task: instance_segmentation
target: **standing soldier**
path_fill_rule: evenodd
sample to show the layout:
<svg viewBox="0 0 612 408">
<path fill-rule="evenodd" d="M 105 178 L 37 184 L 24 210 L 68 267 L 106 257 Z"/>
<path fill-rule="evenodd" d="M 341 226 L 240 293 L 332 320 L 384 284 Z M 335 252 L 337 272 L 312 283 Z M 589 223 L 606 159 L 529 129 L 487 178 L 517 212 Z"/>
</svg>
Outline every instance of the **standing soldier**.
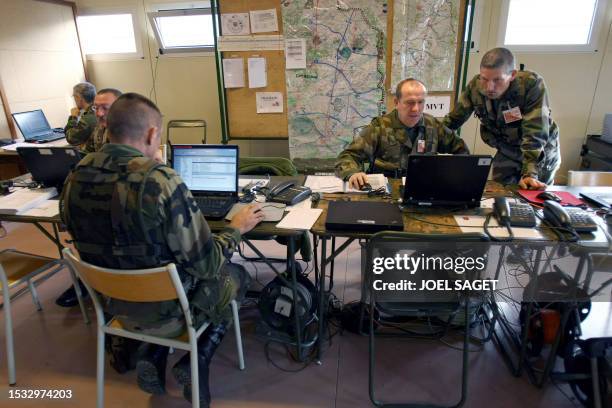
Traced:
<svg viewBox="0 0 612 408">
<path fill-rule="evenodd" d="M 444 118 L 444 124 L 452 129 L 457 129 L 464 124 L 473 112 L 481 121 L 480 131 L 483 141 L 497 150 L 493 163 L 493 179 L 504 184 L 518 184 L 522 188 L 542 189 L 554 182 L 554 176 L 560 165 L 559 130 L 551 115 L 546 87 L 543 78 L 535 72 L 515 70 L 514 55 L 507 48 L 495 48 L 490 50 L 483 56 L 480 66 L 480 74 L 474 77 L 460 97 L 453 111 Z"/>
</svg>

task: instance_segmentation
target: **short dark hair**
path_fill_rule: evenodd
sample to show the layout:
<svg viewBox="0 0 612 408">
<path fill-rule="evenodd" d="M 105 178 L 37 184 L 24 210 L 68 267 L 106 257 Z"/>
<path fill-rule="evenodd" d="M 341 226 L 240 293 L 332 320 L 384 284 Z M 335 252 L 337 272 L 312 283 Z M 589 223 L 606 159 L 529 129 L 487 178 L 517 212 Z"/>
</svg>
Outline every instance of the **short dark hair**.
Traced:
<svg viewBox="0 0 612 408">
<path fill-rule="evenodd" d="M 403 85 L 407 83 L 410 83 L 415 82 L 421 85 L 426 89 L 426 88 L 422 81 L 419 80 L 415 78 L 410 77 L 400 81 L 397 85 L 396 88 L 395 92 L 395 96 L 398 100 L 401 99 L 402 93 L 401 93 Z"/>
<path fill-rule="evenodd" d="M 161 113 L 155 104 L 147 98 L 137 93 L 127 93 L 120 96 L 112 105 L 108 113 L 107 120 L 107 129 L 111 138 L 117 141 L 123 141 L 127 139 L 133 140 L 142 137 L 148 130 L 152 126 L 161 127 Z"/>
<path fill-rule="evenodd" d="M 504 69 L 506 73 L 509 73 L 515 69 L 515 61 L 513 53 L 509 49 L 501 47 L 497 47 L 499 48 L 494 48 L 486 52 L 482 58 L 480 65 L 481 68 L 495 69 L 502 68 Z"/>
<path fill-rule="evenodd" d="M 119 90 L 115 88 L 103 88 L 98 91 L 97 94 L 98 95 L 110 93 L 114 95 L 114 96 L 118 98 L 119 97 L 122 95 L 122 92 Z"/>
<path fill-rule="evenodd" d="M 93 103 L 96 93 L 96 89 L 94 85 L 88 82 L 83 82 L 78 84 L 73 87 L 73 93 L 80 96 L 89 104 Z"/>
</svg>

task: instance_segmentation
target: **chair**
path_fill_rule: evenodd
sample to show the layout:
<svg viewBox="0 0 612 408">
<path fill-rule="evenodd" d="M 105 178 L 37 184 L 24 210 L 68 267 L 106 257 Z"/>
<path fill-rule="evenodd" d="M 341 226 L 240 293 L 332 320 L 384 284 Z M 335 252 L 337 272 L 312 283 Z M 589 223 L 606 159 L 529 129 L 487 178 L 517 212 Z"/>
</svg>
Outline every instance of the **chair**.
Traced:
<svg viewBox="0 0 612 408">
<path fill-rule="evenodd" d="M 413 301 L 399 301 L 395 299 L 382 298 L 372 287 L 374 273 L 367 273 L 365 277 L 366 284 L 362 287 L 366 292 L 366 297 L 369 301 L 369 391 L 371 402 L 378 407 L 435 408 L 444 406 L 425 403 L 385 403 L 377 399 L 375 392 L 374 376 L 375 366 L 375 343 L 376 331 L 381 329 L 387 323 L 392 326 L 397 326 L 397 321 L 393 318 L 402 317 L 433 317 L 448 316 L 445 327 L 443 331 L 433 332 L 427 335 L 418 334 L 414 337 L 425 337 L 437 339 L 443 337 L 462 307 L 464 311 L 463 322 L 464 336 L 463 340 L 461 396 L 459 401 L 449 407 L 461 407 L 466 400 L 467 388 L 469 344 L 470 334 L 470 323 L 469 316 L 471 299 L 467 296 L 462 296 L 453 291 L 440 294 L 436 293 L 435 300 L 430 294 Z M 406 250 L 412 245 L 414 249 L 423 249 L 424 244 L 434 241 L 440 241 L 440 245 L 435 245 L 435 251 L 439 251 L 445 240 L 450 245 L 456 243 L 457 247 L 464 256 L 466 251 L 476 250 L 478 254 L 485 254 L 488 249 L 488 244 L 484 245 L 488 240 L 486 235 L 477 233 L 471 234 L 421 234 L 385 231 L 372 235 L 366 246 L 366 268 L 373 264 L 374 255 L 383 256 L 397 253 L 397 249 Z M 430 273 L 436 271 L 427 271 L 429 275 L 425 279 L 438 279 Z M 415 297 L 420 295 L 417 290 L 410 295 Z M 375 318 L 378 324 L 376 330 L 374 323 Z M 415 277 L 422 272 L 417 270 Z M 480 242 L 483 246 L 473 245 Z M 377 279 L 382 275 L 376 275 Z"/>
<path fill-rule="evenodd" d="M 5 320 L 6 342 L 9 385 L 16 385 L 16 376 L 12 322 L 10 290 L 24 283 L 26 283 L 32 296 L 33 303 L 39 312 L 42 308 L 32 279 L 45 271 L 49 271 L 48 276 L 49 276 L 60 270 L 65 266 L 62 260 L 45 257 L 26 253 L 11 249 L 7 249 L 0 252 L 0 282 L 1 286 L 5 312 Z"/>
<path fill-rule="evenodd" d="M 170 130 L 173 128 L 203 128 L 203 133 L 202 144 L 206 144 L 207 126 L 206 121 L 202 119 L 195 120 L 170 120 L 167 125 L 167 133 L 166 142 L 171 145 L 170 134 Z"/>
<path fill-rule="evenodd" d="M 174 263 L 155 268 L 132 270 L 122 270 L 103 268 L 85 262 L 76 257 L 69 248 L 65 248 L 63 252 L 66 259 L 82 280 L 90 294 L 95 307 L 98 325 L 97 348 L 97 407 L 102 408 L 104 404 L 104 349 L 105 335 L 109 334 L 188 351 L 190 352 L 192 387 L 192 401 L 193 407 L 199 408 L 199 400 L 197 346 L 198 339 L 210 323 L 206 322 L 199 327 L 195 327 L 187 298 Z M 172 300 L 178 300 L 183 311 L 186 324 L 186 333 L 176 338 L 164 338 L 130 331 L 126 329 L 114 318 L 106 322 L 98 293 L 112 298 L 135 302 L 156 302 Z M 240 370 L 244 370 L 244 361 L 237 302 L 231 301 Z M 135 286 L 142 290 L 135 291 Z"/>
<path fill-rule="evenodd" d="M 567 186 L 612 186 L 612 172 L 596 171 L 574 171 L 570 170 L 568 173 L 568 177 Z"/>
</svg>

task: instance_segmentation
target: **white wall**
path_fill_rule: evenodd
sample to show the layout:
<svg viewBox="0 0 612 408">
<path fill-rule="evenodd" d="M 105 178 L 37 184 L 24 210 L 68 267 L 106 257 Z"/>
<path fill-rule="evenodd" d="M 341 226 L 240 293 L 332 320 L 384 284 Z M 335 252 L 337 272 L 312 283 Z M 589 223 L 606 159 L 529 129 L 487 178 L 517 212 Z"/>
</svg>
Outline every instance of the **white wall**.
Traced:
<svg viewBox="0 0 612 408">
<path fill-rule="evenodd" d="M 0 73 L 10 108 L 13 113 L 28 110 L 41 108 L 53 127 L 63 127 L 68 117 L 70 108 L 74 105 L 72 98 L 72 86 L 84 79 L 84 72 L 71 7 L 31 0 L 2 0 L 0 4 Z M 3 111 L 0 118 L 0 138 L 9 138 L 10 134 Z"/>
<path fill-rule="evenodd" d="M 535 53 L 515 52 L 517 64 L 524 63 L 527 69 L 540 73 L 544 78 L 550 94 L 552 114 L 560 129 L 562 165 L 556 179 L 557 183 L 565 183 L 567 175 L 567 170 L 578 169 L 580 161 L 579 152 L 587 134 L 600 134 L 603 126 L 603 114 L 612 112 L 612 45 L 610 28 L 612 17 L 612 1 L 607 1 L 606 12 L 598 40 L 598 48 L 596 52 Z M 470 54 L 468 79 L 478 73 L 481 56 L 489 49 L 501 45 L 498 41 L 499 22 L 501 17 L 501 1 L 480 1 L 483 6 L 483 15 L 480 39 L 480 52 Z M 485 145 L 480 138 L 477 119 L 471 118 L 463 128 L 461 135 L 466 141 L 475 153 L 491 153 L 495 151 Z"/>
<path fill-rule="evenodd" d="M 77 0 L 77 9 L 114 10 L 129 8 L 137 13 L 137 26 L 145 56 L 139 59 L 112 61 L 89 60 L 87 65 L 90 79 L 98 88 L 109 87 L 117 88 L 125 92 L 137 92 L 149 97 L 155 101 L 164 116 L 164 124 L 173 119 L 204 119 L 207 123 L 207 143 L 221 143 L 221 128 L 215 58 L 213 54 L 193 56 L 158 55 L 157 44 L 146 17 L 146 12 L 153 11 L 157 4 L 184 4 L 186 1 L 158 0 Z M 231 141 L 240 146 L 241 154 L 247 156 L 288 156 L 288 141 Z M 173 143 L 198 143 L 202 138 L 200 131 L 181 131 L 173 130 L 171 136 Z"/>
</svg>

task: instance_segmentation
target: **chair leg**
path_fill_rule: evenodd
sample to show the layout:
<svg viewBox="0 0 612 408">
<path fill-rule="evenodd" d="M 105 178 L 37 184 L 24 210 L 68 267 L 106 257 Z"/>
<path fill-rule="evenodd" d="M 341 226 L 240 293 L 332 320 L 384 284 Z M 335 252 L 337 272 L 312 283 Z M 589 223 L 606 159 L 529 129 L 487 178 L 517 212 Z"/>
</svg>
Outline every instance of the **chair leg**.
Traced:
<svg viewBox="0 0 612 408">
<path fill-rule="evenodd" d="M 194 341 L 191 345 L 190 355 L 192 390 L 192 408 L 200 408 L 199 391 L 199 375 L 198 354 L 197 345 Z"/>
<path fill-rule="evenodd" d="M 97 344 L 97 404 L 97 408 L 104 408 L 104 368 L 105 360 L 104 355 L 105 349 L 104 351 L 105 334 L 101 327 L 98 327 Z"/>
<path fill-rule="evenodd" d="M 12 324 L 12 316 L 9 291 L 7 282 L 4 278 L 2 284 L 2 289 L 4 300 L 5 327 L 6 335 L 7 361 L 8 369 L 9 385 L 13 387 L 16 383 L 16 376 L 13 335 Z"/>
<path fill-rule="evenodd" d="M 41 312 L 42 308 L 35 286 L 32 281 L 33 280 L 28 279 L 27 281 L 32 298 L 34 304 L 37 310 Z"/>
<path fill-rule="evenodd" d="M 239 318 L 237 302 L 234 300 L 232 300 L 231 305 L 234 323 L 234 329 L 236 340 L 237 349 L 239 362 L 239 369 L 244 371 L 245 367 L 242 339 L 241 334 L 240 322 Z"/>
<path fill-rule="evenodd" d="M 73 269 L 69 266 L 67 266 L 72 282 L 74 288 L 76 293 L 78 302 L 85 322 L 85 324 L 90 324 L 90 320 L 83 300 L 82 293 L 78 280 Z"/>
</svg>

